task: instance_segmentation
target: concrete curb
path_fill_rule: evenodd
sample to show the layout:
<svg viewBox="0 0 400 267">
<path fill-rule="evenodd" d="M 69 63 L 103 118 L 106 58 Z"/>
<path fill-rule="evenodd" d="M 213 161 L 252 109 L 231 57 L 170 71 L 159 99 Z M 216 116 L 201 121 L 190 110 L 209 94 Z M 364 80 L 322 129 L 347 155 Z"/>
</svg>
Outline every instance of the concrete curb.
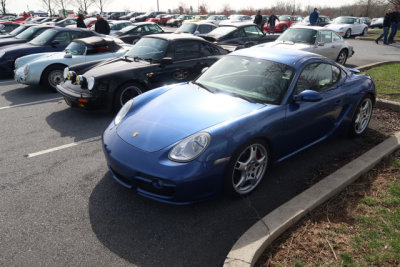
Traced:
<svg viewBox="0 0 400 267">
<path fill-rule="evenodd" d="M 280 235 L 285 231 L 292 226 L 308 213 L 340 192 L 363 174 L 367 172 L 379 163 L 382 159 L 400 147 L 400 131 L 383 142 L 325 178 L 313 186 L 279 207 L 264 217 L 243 234 L 235 244 L 229 253 L 224 263 L 224 267 L 244 267 L 253 266 L 268 245 L 269 245 Z"/>
</svg>

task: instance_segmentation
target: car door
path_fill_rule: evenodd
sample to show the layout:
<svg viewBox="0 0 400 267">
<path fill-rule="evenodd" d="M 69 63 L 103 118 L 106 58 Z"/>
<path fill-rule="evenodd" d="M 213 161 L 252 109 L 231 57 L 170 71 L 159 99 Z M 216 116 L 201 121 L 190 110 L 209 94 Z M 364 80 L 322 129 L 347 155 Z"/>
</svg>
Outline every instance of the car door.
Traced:
<svg viewBox="0 0 400 267">
<path fill-rule="evenodd" d="M 353 33 L 355 35 L 361 34 L 363 29 L 362 28 L 362 24 L 360 19 L 358 18 L 356 18 L 354 24 L 353 23 L 355 30 Z"/>
<path fill-rule="evenodd" d="M 298 78 L 292 95 L 294 96 L 299 94 L 305 90 L 313 90 L 319 92 L 322 99 L 316 102 L 308 102 L 300 100 L 287 103 L 285 127 L 285 132 L 287 141 L 286 154 L 289 154 L 314 143 L 324 138 L 337 128 L 338 123 L 344 110 L 343 104 L 344 100 L 344 92 L 341 88 L 342 79 L 346 74 L 342 72 L 339 67 L 326 63 L 315 62 L 307 65 L 303 68 Z M 288 151 L 291 146 L 295 150 Z"/>
<path fill-rule="evenodd" d="M 248 26 L 244 27 L 244 30 L 247 38 L 246 43 L 246 47 L 249 47 L 258 44 L 262 43 L 265 41 L 263 37 L 264 37 L 264 35 L 258 27 L 254 25 L 250 25 L 252 26 Z"/>
<path fill-rule="evenodd" d="M 237 45 L 243 45 L 247 42 L 247 38 L 243 28 L 237 28 L 239 29 L 235 30 L 228 35 L 227 38 L 224 38 L 224 42 L 222 43 L 225 43 Z"/>
<path fill-rule="evenodd" d="M 317 39 L 318 40 L 317 45 L 317 46 L 314 52 L 318 54 L 322 55 L 331 59 L 336 59 L 337 55 L 334 46 L 335 46 L 332 42 L 332 32 L 328 30 L 320 30 Z"/>
<path fill-rule="evenodd" d="M 342 49 L 344 46 L 344 41 L 340 35 L 335 32 L 332 31 L 332 35 L 333 51 L 334 54 L 332 58 L 334 60 L 336 60 L 339 53 Z"/>
</svg>

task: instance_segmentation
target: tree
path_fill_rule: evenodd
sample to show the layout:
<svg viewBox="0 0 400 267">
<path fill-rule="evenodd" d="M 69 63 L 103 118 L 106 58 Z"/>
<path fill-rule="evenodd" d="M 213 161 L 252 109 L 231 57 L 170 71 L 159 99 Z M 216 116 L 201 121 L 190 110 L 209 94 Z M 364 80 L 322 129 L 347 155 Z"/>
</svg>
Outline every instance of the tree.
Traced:
<svg viewBox="0 0 400 267">
<path fill-rule="evenodd" d="M 199 14 L 202 15 L 206 15 L 208 13 L 207 10 L 206 6 L 204 5 L 200 5 L 199 8 Z"/>
<path fill-rule="evenodd" d="M 94 0 L 95 5 L 100 9 L 100 13 L 103 13 L 103 11 L 105 7 L 109 2 L 109 0 Z"/>
<path fill-rule="evenodd" d="M 1 4 L 2 13 L 5 14 L 6 14 L 6 0 L 0 0 Z"/>
<path fill-rule="evenodd" d="M 78 7 L 79 12 L 86 14 L 88 14 L 88 12 L 87 12 L 89 7 L 94 4 L 94 0 L 74 0 L 75 5 Z"/>
<path fill-rule="evenodd" d="M 223 14 L 226 16 L 230 16 L 231 14 L 231 9 L 229 4 L 224 4 L 222 11 L 222 15 Z"/>
<path fill-rule="evenodd" d="M 51 17 L 55 14 L 54 10 L 55 6 L 54 0 L 42 0 L 42 4 L 45 9 L 46 9 L 49 14 L 50 18 Z"/>
</svg>

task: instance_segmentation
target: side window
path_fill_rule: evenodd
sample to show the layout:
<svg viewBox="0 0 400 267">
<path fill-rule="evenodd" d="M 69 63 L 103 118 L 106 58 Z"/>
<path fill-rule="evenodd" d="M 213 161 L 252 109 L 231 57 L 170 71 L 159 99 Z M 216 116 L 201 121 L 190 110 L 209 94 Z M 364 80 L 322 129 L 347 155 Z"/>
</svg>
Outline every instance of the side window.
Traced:
<svg viewBox="0 0 400 267">
<path fill-rule="evenodd" d="M 341 39 L 341 38 L 337 33 L 333 32 L 332 34 L 333 40 L 333 42 L 340 41 Z"/>
<path fill-rule="evenodd" d="M 143 27 L 137 27 L 135 31 L 135 32 L 139 33 L 143 32 Z"/>
<path fill-rule="evenodd" d="M 329 43 L 333 42 L 332 41 L 332 36 L 331 31 L 321 31 L 320 34 L 320 42 Z"/>
<path fill-rule="evenodd" d="M 157 25 L 148 25 L 148 27 L 152 33 L 157 33 L 162 32 L 162 29 Z"/>
<path fill-rule="evenodd" d="M 305 67 L 299 77 L 296 86 L 295 90 L 295 94 L 298 94 L 305 90 L 313 90 L 319 92 L 323 91 L 330 88 L 339 81 L 340 77 L 340 70 L 336 67 L 329 64 L 321 63 L 312 63 Z"/>
<path fill-rule="evenodd" d="M 246 26 L 248 27 L 244 27 L 244 30 L 247 36 L 249 37 L 253 37 L 262 36 L 262 34 L 260 30 L 259 31 L 258 27 L 254 26 Z"/>
<path fill-rule="evenodd" d="M 202 34 L 210 32 L 212 29 L 213 28 L 209 25 L 199 25 L 198 29 L 197 30 Z"/>
<path fill-rule="evenodd" d="M 46 30 L 48 29 L 46 28 L 42 28 L 44 29 L 39 29 L 39 30 L 35 32 L 37 33 L 34 33 L 33 38 L 41 34 L 42 33 Z"/>
<path fill-rule="evenodd" d="M 190 59 L 199 58 L 200 56 L 200 51 L 199 42 L 187 41 L 177 41 L 175 47 L 175 60 L 186 60 Z"/>
<path fill-rule="evenodd" d="M 106 46 L 96 46 L 94 47 L 95 53 L 96 54 L 107 53 L 111 52 L 111 50 L 108 45 L 104 45 Z"/>
<path fill-rule="evenodd" d="M 145 32 L 149 32 L 150 30 L 148 26 L 146 25 L 144 25 L 143 28 Z"/>
<path fill-rule="evenodd" d="M 71 42 L 72 40 L 69 32 L 61 32 L 59 33 L 55 36 L 54 41 L 58 41 L 61 44 L 65 44 L 65 45 Z"/>
<path fill-rule="evenodd" d="M 232 38 L 235 38 L 246 37 L 246 35 L 243 29 L 239 29 L 235 31 L 231 34 Z"/>
<path fill-rule="evenodd" d="M 219 55 L 220 53 L 219 49 L 212 45 L 205 43 L 201 43 L 200 48 L 201 46 L 201 52 L 202 56 L 206 56 Z"/>
</svg>

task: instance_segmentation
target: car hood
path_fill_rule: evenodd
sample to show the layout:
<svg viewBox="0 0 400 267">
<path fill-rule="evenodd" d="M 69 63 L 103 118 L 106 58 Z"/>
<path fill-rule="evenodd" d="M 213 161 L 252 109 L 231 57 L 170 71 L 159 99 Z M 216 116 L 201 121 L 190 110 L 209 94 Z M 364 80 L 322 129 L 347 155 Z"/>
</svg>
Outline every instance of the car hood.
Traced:
<svg viewBox="0 0 400 267">
<path fill-rule="evenodd" d="M 184 84 L 173 88 L 144 105 L 128 114 L 121 124 L 118 126 L 117 133 L 127 143 L 147 152 L 154 152 L 171 145 L 193 134 L 206 129 L 212 126 L 232 120 L 242 115 L 246 114 L 265 106 L 261 104 L 247 102 L 242 99 L 222 94 L 215 94 L 191 84 Z M 138 135 L 134 138 L 131 135 L 138 131 Z"/>
<path fill-rule="evenodd" d="M 86 72 L 85 71 L 84 76 L 89 77 L 94 77 L 109 76 L 113 74 L 126 71 L 150 66 L 150 63 L 146 61 L 136 61 L 138 62 L 125 60 L 122 58 L 114 58 L 116 59 L 107 60 L 97 65 Z"/>
<path fill-rule="evenodd" d="M 283 42 L 270 42 L 262 45 L 263 47 L 274 48 L 287 48 L 291 49 L 304 50 L 308 49 L 313 45 L 302 43 Z"/>
</svg>

